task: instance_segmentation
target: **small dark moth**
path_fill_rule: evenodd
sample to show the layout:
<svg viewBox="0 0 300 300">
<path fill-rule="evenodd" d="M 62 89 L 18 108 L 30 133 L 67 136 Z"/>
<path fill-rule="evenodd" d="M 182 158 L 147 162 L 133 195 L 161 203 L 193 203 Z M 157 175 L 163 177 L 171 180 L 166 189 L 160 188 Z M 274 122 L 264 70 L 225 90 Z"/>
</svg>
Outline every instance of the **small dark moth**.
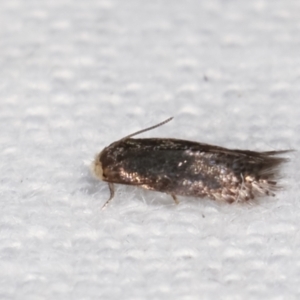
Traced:
<svg viewBox="0 0 300 300">
<path fill-rule="evenodd" d="M 145 129 L 136 132 L 125 137 L 103 149 L 96 157 L 93 166 L 93 170 L 96 176 L 102 180 L 108 182 L 110 190 L 110 197 L 102 208 L 105 208 L 114 195 L 114 183 L 138 186 L 147 189 L 166 193 L 171 195 L 176 203 L 178 203 L 176 195 L 199 197 L 208 197 L 215 200 L 231 203 L 236 202 L 244 202 L 257 197 L 274 194 L 280 187 L 275 183 L 279 176 L 279 166 L 288 160 L 277 156 L 291 151 L 289 150 L 258 152 L 246 150 L 233 150 L 220 147 L 186 140 L 162 138 L 155 138 L 133 139 L 132 137 L 143 132 L 159 127 L 174 118 L 169 118 L 163 122 Z"/>
</svg>

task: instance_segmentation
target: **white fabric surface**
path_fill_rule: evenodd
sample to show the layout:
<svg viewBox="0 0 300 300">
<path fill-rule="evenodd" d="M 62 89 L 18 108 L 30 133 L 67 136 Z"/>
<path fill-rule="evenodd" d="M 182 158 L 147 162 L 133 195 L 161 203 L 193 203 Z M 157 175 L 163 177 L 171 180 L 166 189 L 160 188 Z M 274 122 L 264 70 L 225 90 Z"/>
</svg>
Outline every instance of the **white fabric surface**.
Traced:
<svg viewBox="0 0 300 300">
<path fill-rule="evenodd" d="M 231 299 L 300 299 L 300 235 L 299 166 L 298 151 L 290 155 L 291 161 L 283 170 L 285 189 L 274 198 L 267 198 L 249 205 L 233 205 L 221 204 L 205 199 L 179 198 L 181 202 L 177 207 L 167 195 L 118 185 L 115 198 L 105 211 L 99 210 L 109 194 L 107 185 L 92 178 L 89 168 L 95 154 L 108 144 L 130 133 L 175 115 L 175 121 L 139 137 L 172 137 L 188 139 L 229 147 L 258 150 L 300 149 L 300 2 L 296 0 L 252 1 L 202 1 L 74 0 L 12 0 L 0 2 L 0 145 L 1 149 L 0 200 L 0 299 L 38 300 L 43 299 L 123 299 Z"/>
</svg>

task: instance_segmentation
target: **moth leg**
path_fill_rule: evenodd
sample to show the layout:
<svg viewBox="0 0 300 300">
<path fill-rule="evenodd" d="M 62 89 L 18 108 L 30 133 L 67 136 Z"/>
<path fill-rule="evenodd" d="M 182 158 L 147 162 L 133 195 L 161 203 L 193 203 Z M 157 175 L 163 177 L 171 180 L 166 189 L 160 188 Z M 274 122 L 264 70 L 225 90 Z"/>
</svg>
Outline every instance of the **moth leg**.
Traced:
<svg viewBox="0 0 300 300">
<path fill-rule="evenodd" d="M 245 183 L 243 174 L 241 172 L 240 174 L 241 180 L 241 184 L 237 191 L 237 194 L 234 201 L 232 202 L 236 202 L 236 203 L 241 201 L 241 196 L 242 192 L 245 187 Z"/>
<path fill-rule="evenodd" d="M 109 198 L 102 207 L 101 210 L 104 210 L 107 206 L 109 202 L 113 199 L 115 192 L 113 183 L 108 183 L 109 188 L 110 192 L 110 196 Z"/>
<path fill-rule="evenodd" d="M 177 198 L 175 194 L 171 194 L 172 197 L 174 201 L 177 205 L 179 204 L 179 200 Z"/>
</svg>

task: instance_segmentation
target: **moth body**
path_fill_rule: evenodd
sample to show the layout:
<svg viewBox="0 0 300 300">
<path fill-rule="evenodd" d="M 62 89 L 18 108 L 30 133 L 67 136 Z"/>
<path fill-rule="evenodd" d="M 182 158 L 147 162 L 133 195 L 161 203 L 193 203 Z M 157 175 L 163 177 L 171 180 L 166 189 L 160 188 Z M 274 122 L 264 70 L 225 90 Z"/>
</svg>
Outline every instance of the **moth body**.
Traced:
<svg viewBox="0 0 300 300">
<path fill-rule="evenodd" d="M 279 151 L 259 152 L 244 150 L 233 150 L 220 147 L 186 140 L 158 138 L 132 139 L 133 134 L 111 144 L 96 156 L 93 168 L 96 177 L 109 183 L 111 194 L 110 200 L 113 196 L 113 183 L 138 186 L 147 189 L 170 194 L 176 202 L 176 195 L 198 197 L 208 197 L 214 200 L 230 202 L 244 202 L 257 197 L 273 194 L 279 188 L 277 183 L 279 167 L 288 159 L 278 156 L 289 151 Z"/>
</svg>

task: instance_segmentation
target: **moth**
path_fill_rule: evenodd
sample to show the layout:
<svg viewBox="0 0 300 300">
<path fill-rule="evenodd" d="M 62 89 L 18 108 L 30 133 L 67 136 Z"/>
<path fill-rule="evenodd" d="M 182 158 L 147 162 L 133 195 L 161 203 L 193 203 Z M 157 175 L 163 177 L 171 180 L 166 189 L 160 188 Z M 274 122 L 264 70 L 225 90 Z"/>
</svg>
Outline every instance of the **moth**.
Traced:
<svg viewBox="0 0 300 300">
<path fill-rule="evenodd" d="M 281 187 L 277 185 L 280 166 L 289 159 L 280 156 L 292 150 L 287 150 L 259 152 L 246 150 L 229 149 L 212 145 L 186 140 L 167 138 L 132 138 L 135 136 L 163 125 L 173 119 L 172 117 L 162 122 L 131 134 L 119 140 L 104 148 L 96 157 L 92 167 L 96 177 L 108 183 L 110 195 L 103 208 L 114 198 L 114 183 L 121 184 L 139 186 L 145 189 L 162 192 L 171 195 L 175 202 L 178 203 L 177 196 L 206 197 L 216 200 L 230 203 L 237 202 L 244 202 L 258 197 L 272 195 Z"/>
</svg>

